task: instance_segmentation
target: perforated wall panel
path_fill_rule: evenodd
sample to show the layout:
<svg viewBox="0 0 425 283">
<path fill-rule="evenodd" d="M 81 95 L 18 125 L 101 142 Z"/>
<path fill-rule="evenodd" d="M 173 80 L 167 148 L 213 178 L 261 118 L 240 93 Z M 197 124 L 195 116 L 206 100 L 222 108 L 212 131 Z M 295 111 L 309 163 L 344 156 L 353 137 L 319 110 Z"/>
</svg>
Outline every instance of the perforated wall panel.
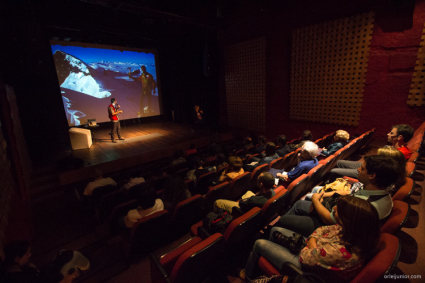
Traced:
<svg viewBox="0 0 425 283">
<path fill-rule="evenodd" d="M 225 51 L 225 79 L 228 120 L 229 126 L 251 130 L 259 132 L 263 132 L 265 128 L 266 83 L 265 51 L 266 45 L 266 39 L 264 37 L 228 46 Z"/>
<path fill-rule="evenodd" d="M 424 84 L 425 78 L 424 80 L 425 72 L 425 27 L 422 33 L 422 38 L 417 58 L 416 65 L 412 80 L 411 87 L 408 98 L 407 104 L 411 106 L 420 106 L 425 105 L 425 89 Z"/>
<path fill-rule="evenodd" d="M 293 30 L 292 36 L 291 77 L 290 98 L 290 118 L 295 120 L 321 122 L 336 124 L 357 126 L 359 122 L 362 101 L 374 19 L 374 12 L 362 14 Z"/>
</svg>

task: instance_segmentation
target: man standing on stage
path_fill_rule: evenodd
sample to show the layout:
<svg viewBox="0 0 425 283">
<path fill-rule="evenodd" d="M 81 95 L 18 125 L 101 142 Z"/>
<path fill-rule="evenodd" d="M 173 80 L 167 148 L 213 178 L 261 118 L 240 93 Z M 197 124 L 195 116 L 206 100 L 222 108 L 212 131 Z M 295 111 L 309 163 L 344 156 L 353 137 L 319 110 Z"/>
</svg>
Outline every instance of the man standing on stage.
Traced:
<svg viewBox="0 0 425 283">
<path fill-rule="evenodd" d="M 155 84 L 155 80 L 154 80 L 152 75 L 146 71 L 146 67 L 141 65 L 141 69 L 142 73 L 139 77 L 133 77 L 129 71 L 129 77 L 134 80 L 137 81 L 141 81 L 142 85 L 142 90 L 140 98 L 140 109 L 139 113 L 140 115 L 149 113 L 154 112 L 151 106 L 152 93 L 152 91 L 154 95 L 156 93 Z M 147 105 L 145 103 L 146 99 L 148 100 Z"/>
<path fill-rule="evenodd" d="M 108 108 L 108 113 L 112 123 L 111 135 L 112 143 L 116 143 L 114 135 L 116 131 L 119 140 L 123 140 L 125 139 L 121 137 L 121 131 L 119 118 L 117 114 L 124 112 L 120 110 L 119 111 L 117 110 L 121 107 L 117 104 L 117 100 L 115 98 L 111 98 L 111 103 Z"/>
</svg>

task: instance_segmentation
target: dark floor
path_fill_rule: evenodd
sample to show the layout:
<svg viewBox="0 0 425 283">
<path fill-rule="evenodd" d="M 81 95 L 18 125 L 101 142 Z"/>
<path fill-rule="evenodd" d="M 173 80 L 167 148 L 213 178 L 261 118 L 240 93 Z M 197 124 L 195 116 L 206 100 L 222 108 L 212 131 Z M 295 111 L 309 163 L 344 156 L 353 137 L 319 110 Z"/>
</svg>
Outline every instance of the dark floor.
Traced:
<svg viewBox="0 0 425 283">
<path fill-rule="evenodd" d="M 108 228 L 106 224 L 99 225 L 94 217 L 85 215 L 80 211 L 77 199 L 71 190 L 58 190 L 58 192 L 47 197 L 40 199 L 32 204 L 32 211 L 34 227 L 33 246 L 33 259 L 36 264 L 44 264 L 53 258 L 60 249 L 78 249 L 90 259 L 91 267 L 79 280 L 79 282 L 142 282 L 151 283 L 149 257 L 145 257 L 127 267 L 123 259 L 120 237 L 118 236 L 112 238 L 108 237 Z M 399 232 L 398 236 L 402 245 L 402 251 L 399 262 L 392 274 L 409 275 L 421 275 L 422 279 L 398 279 L 397 282 L 425 282 L 424 264 L 425 260 L 425 243 L 418 239 L 423 239 L 425 228 L 423 216 L 425 212 L 425 206 L 422 200 L 422 189 L 425 184 L 424 178 L 425 170 L 425 158 L 417 163 L 417 171 L 413 177 L 416 182 L 416 189 L 409 200 L 412 210 L 409 220 L 404 228 Z M 155 251 L 154 254 L 161 255 L 188 239 L 189 234 L 176 241 Z M 386 143 L 384 141 L 373 141 L 365 155 L 375 154 L 377 149 Z M 242 282 L 236 276 L 236 270 L 227 274 L 227 278 L 223 278 L 223 282 Z M 361 155 L 355 160 L 361 160 Z M 239 266 L 243 268 L 243 262 Z M 218 279 L 215 282 L 222 281 Z"/>
</svg>

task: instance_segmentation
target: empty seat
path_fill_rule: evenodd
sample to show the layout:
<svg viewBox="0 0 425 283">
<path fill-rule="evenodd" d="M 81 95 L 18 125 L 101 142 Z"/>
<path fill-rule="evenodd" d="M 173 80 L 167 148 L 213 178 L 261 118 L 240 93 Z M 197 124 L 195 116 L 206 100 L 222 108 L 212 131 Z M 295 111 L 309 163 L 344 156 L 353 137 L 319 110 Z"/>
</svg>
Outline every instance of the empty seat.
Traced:
<svg viewBox="0 0 425 283">
<path fill-rule="evenodd" d="M 211 184 L 212 180 L 215 180 L 216 178 L 216 172 L 208 172 L 208 173 L 201 175 L 198 179 L 196 183 L 195 190 L 196 193 L 199 194 L 203 195 L 207 193 L 209 185 Z"/>
<path fill-rule="evenodd" d="M 173 235 L 169 235 L 175 238 L 185 233 L 187 233 L 192 225 L 200 220 L 204 217 L 204 213 L 203 209 L 204 201 L 203 197 L 198 194 L 189 198 L 178 203 L 173 211 L 169 228 L 173 230 Z"/>
</svg>

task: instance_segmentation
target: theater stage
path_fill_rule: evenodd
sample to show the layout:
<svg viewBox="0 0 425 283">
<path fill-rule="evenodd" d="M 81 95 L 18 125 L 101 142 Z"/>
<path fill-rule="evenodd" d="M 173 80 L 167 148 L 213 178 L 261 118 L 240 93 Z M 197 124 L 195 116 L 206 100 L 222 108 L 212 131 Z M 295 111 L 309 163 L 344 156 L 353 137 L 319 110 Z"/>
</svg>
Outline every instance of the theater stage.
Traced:
<svg viewBox="0 0 425 283">
<path fill-rule="evenodd" d="M 178 148 L 188 149 L 191 142 L 194 142 L 197 148 L 206 147 L 212 139 L 217 142 L 227 141 L 233 138 L 232 132 L 221 133 L 217 133 L 207 127 L 194 131 L 190 125 L 185 125 L 162 121 L 147 123 L 126 125 L 121 121 L 121 131 L 124 141 L 117 140 L 117 143 L 112 143 L 110 136 L 110 128 L 104 125 L 94 130 L 94 136 L 97 140 L 90 149 L 76 150 L 72 152 L 72 157 L 82 159 L 85 165 L 81 168 L 63 171 L 59 175 L 61 185 L 66 185 L 89 179 L 92 168 L 100 168 L 105 173 L 111 173 L 138 166 L 148 163 L 152 161 L 172 156 Z"/>
</svg>

